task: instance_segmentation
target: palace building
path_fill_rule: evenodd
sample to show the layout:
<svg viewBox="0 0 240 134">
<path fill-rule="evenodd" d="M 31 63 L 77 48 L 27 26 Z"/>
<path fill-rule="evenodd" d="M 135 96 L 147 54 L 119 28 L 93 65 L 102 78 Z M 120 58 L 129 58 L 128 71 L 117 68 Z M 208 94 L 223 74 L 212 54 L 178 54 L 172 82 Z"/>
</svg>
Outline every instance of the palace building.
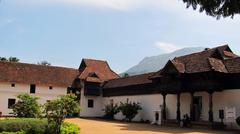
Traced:
<svg viewBox="0 0 240 134">
<path fill-rule="evenodd" d="M 21 63 L 0 62 L 0 111 L 4 115 L 10 115 L 11 111 L 11 106 L 15 103 L 17 94 L 25 92 L 40 97 L 40 103 L 44 103 L 49 100 L 53 100 L 57 96 L 69 93 L 75 93 L 78 97 L 79 104 L 81 108 L 79 115 L 81 117 L 102 117 L 104 114 L 104 106 L 111 103 L 118 104 L 127 100 L 137 102 L 139 102 L 142 108 L 134 119 L 136 121 L 146 120 L 152 121 L 154 117 L 154 111 L 161 110 L 163 123 L 168 121 L 179 122 L 183 117 L 183 115 L 188 114 L 193 123 L 202 123 L 211 125 L 223 121 L 230 128 L 238 128 L 235 121 L 236 117 L 240 116 L 240 105 L 239 101 L 240 93 L 240 57 L 232 52 L 228 45 L 224 45 L 215 48 L 207 49 L 201 52 L 191 54 L 182 56 L 169 60 L 163 68 L 159 68 L 159 71 L 155 72 L 121 78 L 111 69 L 106 61 L 90 59 L 83 59 L 78 69 L 74 69 L 50 66 L 45 66 Z M 123 115 L 119 113 L 114 117 L 119 120 L 123 119 Z M 224 117 L 221 121 L 219 114 L 223 111 Z"/>
</svg>

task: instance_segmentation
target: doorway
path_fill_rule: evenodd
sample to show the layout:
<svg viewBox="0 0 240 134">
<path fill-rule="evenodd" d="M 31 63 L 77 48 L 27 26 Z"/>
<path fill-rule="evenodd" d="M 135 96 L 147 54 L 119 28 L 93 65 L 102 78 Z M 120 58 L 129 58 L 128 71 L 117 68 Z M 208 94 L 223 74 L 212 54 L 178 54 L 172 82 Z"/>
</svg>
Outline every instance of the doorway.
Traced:
<svg viewBox="0 0 240 134">
<path fill-rule="evenodd" d="M 194 96 L 193 101 L 193 115 L 194 119 L 192 120 L 196 121 L 200 121 L 201 120 L 202 108 L 202 96 Z"/>
</svg>

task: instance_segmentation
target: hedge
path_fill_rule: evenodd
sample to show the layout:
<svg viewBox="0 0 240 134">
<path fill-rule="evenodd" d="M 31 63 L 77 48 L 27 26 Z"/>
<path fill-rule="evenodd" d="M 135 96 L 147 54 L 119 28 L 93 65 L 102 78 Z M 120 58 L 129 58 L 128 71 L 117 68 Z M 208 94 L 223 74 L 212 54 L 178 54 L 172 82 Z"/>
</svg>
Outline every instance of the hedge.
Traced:
<svg viewBox="0 0 240 134">
<path fill-rule="evenodd" d="M 10 119 L 0 120 L 0 134 L 52 134 L 52 128 L 51 126 L 49 127 L 46 119 L 28 118 L 19 118 L 15 119 Z M 80 129 L 79 128 L 78 126 L 70 123 L 64 123 L 61 128 L 61 134 L 79 134 Z M 15 133 L 6 133 L 8 132 L 17 132 Z"/>
</svg>

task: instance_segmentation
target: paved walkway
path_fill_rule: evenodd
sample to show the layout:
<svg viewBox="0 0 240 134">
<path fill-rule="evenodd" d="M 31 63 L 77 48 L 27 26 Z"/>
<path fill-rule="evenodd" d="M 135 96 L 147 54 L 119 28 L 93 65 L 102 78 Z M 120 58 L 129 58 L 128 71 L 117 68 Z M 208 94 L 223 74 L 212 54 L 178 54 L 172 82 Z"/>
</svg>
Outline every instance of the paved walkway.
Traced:
<svg viewBox="0 0 240 134">
<path fill-rule="evenodd" d="M 240 134 L 236 132 L 222 131 L 215 131 L 208 129 L 204 129 L 184 128 L 179 128 L 173 127 L 159 126 L 147 124 L 137 123 L 130 123 L 115 121 L 108 121 L 97 119 L 86 119 L 75 118 L 71 119 L 67 119 L 68 122 L 74 123 L 78 125 L 81 129 L 81 134 Z"/>
</svg>

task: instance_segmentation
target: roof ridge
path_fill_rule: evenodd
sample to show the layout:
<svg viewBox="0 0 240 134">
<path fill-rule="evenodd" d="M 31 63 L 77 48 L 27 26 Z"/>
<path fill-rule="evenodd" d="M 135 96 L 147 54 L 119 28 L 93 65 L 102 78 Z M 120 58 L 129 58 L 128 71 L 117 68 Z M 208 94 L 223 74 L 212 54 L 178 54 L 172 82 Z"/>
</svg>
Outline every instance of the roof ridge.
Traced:
<svg viewBox="0 0 240 134">
<path fill-rule="evenodd" d="M 104 60 L 96 59 L 88 58 L 83 58 L 84 62 L 86 60 L 91 61 L 95 61 L 108 63 L 106 62 L 108 61 Z"/>
<path fill-rule="evenodd" d="M 180 56 L 176 57 L 173 59 L 171 60 L 176 60 L 174 59 L 179 58 L 189 56 L 200 54 L 202 53 L 211 51 L 216 50 L 222 47 L 226 47 L 229 45 L 223 45 L 216 47 L 208 49 L 209 50 L 205 50 L 198 52 L 193 53 Z"/>
<path fill-rule="evenodd" d="M 4 61 L 0 61 L 0 63 L 15 64 L 29 65 L 34 66 L 42 67 L 49 68 L 57 68 L 68 69 L 77 70 L 79 69 L 73 68 L 60 66 L 50 65 L 41 65 L 32 63 L 18 62 L 14 62 Z"/>
<path fill-rule="evenodd" d="M 153 74 L 157 72 L 150 72 L 148 73 L 140 74 L 126 77 L 121 77 L 108 80 L 109 81 L 123 79 L 132 78 L 144 75 L 146 75 L 150 74 L 148 75 Z"/>
</svg>

